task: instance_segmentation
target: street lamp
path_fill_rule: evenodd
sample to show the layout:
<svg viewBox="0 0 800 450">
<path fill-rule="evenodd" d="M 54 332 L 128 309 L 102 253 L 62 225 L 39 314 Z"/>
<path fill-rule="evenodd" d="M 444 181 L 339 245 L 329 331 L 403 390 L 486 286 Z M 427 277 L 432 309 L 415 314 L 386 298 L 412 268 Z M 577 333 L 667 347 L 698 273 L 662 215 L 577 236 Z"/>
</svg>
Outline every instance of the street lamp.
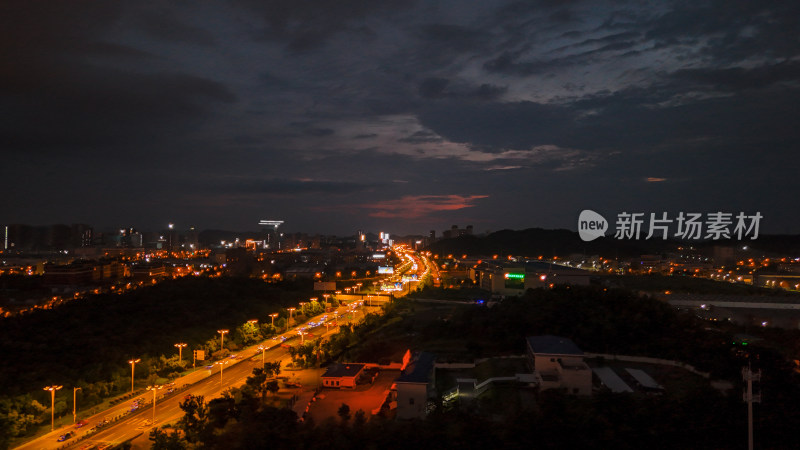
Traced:
<svg viewBox="0 0 800 450">
<path fill-rule="evenodd" d="M 156 398 L 157 390 L 159 390 L 163 388 L 165 386 L 161 385 L 152 385 L 154 386 L 149 386 L 148 385 L 147 390 L 151 390 L 153 393 L 153 414 L 152 425 L 155 426 L 156 416 Z"/>
<path fill-rule="evenodd" d="M 173 345 L 179 349 L 179 361 L 182 361 L 182 348 L 186 347 L 188 345 L 185 343 L 178 343 Z"/>
<path fill-rule="evenodd" d="M 248 324 L 254 325 L 258 323 L 258 320 L 256 319 L 252 319 L 247 321 Z"/>
<path fill-rule="evenodd" d="M 54 429 L 54 401 L 55 391 L 62 389 L 63 386 L 58 385 L 54 385 L 43 388 L 43 390 L 50 391 L 51 395 L 51 431 L 55 430 Z"/>
<path fill-rule="evenodd" d="M 289 324 L 292 318 L 292 313 L 297 309 L 292 307 L 293 308 L 288 308 L 290 315 L 289 319 L 287 321 L 287 333 L 289 329 Z"/>
<path fill-rule="evenodd" d="M 274 329 L 274 319 L 279 315 L 278 313 L 274 313 L 269 315 L 270 316 L 272 320 L 271 324 L 273 327 Z"/>
<path fill-rule="evenodd" d="M 269 347 L 264 345 L 262 345 L 257 348 L 262 352 L 262 368 L 264 367 L 265 363 L 265 351 L 270 348 Z"/>
<path fill-rule="evenodd" d="M 220 329 L 222 330 L 218 330 L 218 332 L 221 336 L 221 348 L 219 349 L 223 350 L 224 348 L 224 335 L 227 333 L 229 333 L 229 330 L 225 329 Z"/>
<path fill-rule="evenodd" d="M 223 368 L 223 366 L 229 362 L 228 360 L 221 360 L 223 361 L 218 361 L 214 364 L 216 364 L 220 366 L 220 384 L 222 384 Z"/>
<path fill-rule="evenodd" d="M 128 361 L 129 364 L 131 364 L 131 391 L 132 395 L 134 391 L 134 372 L 135 364 L 141 361 L 142 360 L 138 359 L 133 360 L 133 359 Z"/>
<path fill-rule="evenodd" d="M 76 394 L 77 390 L 81 390 L 83 388 L 79 387 L 74 387 L 73 390 L 73 424 L 76 423 Z"/>
<path fill-rule="evenodd" d="M 304 343 L 304 335 L 309 333 L 304 332 L 303 330 L 299 330 L 298 333 L 301 337 L 301 345 L 305 344 Z"/>
</svg>

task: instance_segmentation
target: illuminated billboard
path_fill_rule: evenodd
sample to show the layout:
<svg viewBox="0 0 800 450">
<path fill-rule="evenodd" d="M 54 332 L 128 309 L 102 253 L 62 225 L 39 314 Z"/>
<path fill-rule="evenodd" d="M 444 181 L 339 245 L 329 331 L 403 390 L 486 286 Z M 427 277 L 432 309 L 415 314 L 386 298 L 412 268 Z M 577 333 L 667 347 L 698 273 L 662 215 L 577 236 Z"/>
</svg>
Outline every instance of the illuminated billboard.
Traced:
<svg viewBox="0 0 800 450">
<path fill-rule="evenodd" d="M 509 272 L 504 274 L 505 282 L 505 288 L 512 289 L 524 289 L 525 281 L 525 273 L 517 273 Z"/>
<path fill-rule="evenodd" d="M 378 269 L 378 274 L 393 274 L 394 272 L 394 268 L 391 266 L 379 266 Z"/>
</svg>

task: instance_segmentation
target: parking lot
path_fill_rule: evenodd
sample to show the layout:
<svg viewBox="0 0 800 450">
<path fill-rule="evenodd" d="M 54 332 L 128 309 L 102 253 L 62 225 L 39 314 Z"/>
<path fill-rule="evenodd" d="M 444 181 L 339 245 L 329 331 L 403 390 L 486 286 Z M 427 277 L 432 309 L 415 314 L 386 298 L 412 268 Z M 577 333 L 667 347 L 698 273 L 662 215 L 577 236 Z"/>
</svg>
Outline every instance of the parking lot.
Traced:
<svg viewBox="0 0 800 450">
<path fill-rule="evenodd" d="M 351 416 L 355 414 L 359 409 L 363 410 L 368 420 L 374 411 L 382 405 L 394 381 L 399 375 L 399 371 L 387 370 L 381 372 L 373 384 L 359 385 L 354 389 L 323 389 L 315 401 L 311 403 L 308 414 L 318 423 L 330 417 L 338 419 L 338 410 L 344 402 L 350 407 Z"/>
</svg>

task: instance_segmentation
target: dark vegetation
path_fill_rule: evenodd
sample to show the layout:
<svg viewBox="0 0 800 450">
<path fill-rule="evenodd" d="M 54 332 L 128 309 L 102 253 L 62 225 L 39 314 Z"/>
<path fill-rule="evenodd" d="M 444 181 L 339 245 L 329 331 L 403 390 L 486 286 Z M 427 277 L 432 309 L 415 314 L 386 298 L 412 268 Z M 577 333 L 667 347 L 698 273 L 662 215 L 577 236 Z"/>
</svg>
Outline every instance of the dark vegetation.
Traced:
<svg viewBox="0 0 800 450">
<path fill-rule="evenodd" d="M 175 342 L 188 342 L 191 349 L 203 344 L 221 328 L 233 329 L 252 318 L 268 319 L 267 315 L 286 305 L 295 304 L 300 294 L 296 291 L 273 287 L 257 279 L 215 278 L 189 278 L 166 281 L 160 284 L 121 295 L 108 294 L 91 296 L 51 310 L 44 310 L 2 320 L 0 331 L 0 354 L 13 363 L 0 366 L 0 384 L 7 395 L 38 388 L 49 383 L 65 384 L 79 380 L 95 381 L 108 379 L 117 368 L 129 368 L 126 361 L 132 357 L 175 353 Z"/>
<path fill-rule="evenodd" d="M 231 351 L 273 332 L 268 315 L 311 294 L 311 283 L 294 283 L 268 284 L 256 279 L 223 278 L 187 278 L 167 281 L 121 295 L 103 294 L 69 302 L 52 310 L 41 310 L 0 320 L 0 352 L 6 362 L 0 366 L 0 418 L 11 422 L 11 435 L 23 435 L 34 431 L 37 424 L 49 416 L 50 395 L 41 389 L 50 384 L 64 385 L 66 394 L 74 386 L 83 388 L 78 393 L 78 405 L 85 407 L 100 403 L 104 398 L 127 391 L 130 386 L 130 358 L 141 358 L 142 362 L 136 365 L 136 381 L 141 383 L 174 376 L 192 363 L 192 349 L 203 348 L 210 354 L 219 350 L 217 329 L 226 328 L 231 330 L 224 343 Z M 56 416 L 72 409 L 72 395 L 57 395 Z M 187 342 L 182 362 L 177 361 L 176 342 Z M 258 326 L 247 325 L 246 320 L 260 318 Z M 279 317 L 276 326 L 285 322 Z"/>
<path fill-rule="evenodd" d="M 689 362 L 735 384 L 727 395 L 704 384 L 661 395 L 599 393 L 591 397 L 574 397 L 556 391 L 532 392 L 533 402 L 509 401 L 495 387 L 475 402 L 445 407 L 440 404 L 426 420 L 396 421 L 351 410 L 343 404 L 337 417 L 320 423 L 298 422 L 292 411 L 266 406 L 252 387 L 231 391 L 226 398 L 188 406 L 181 433 L 153 432 L 154 449 L 204 448 L 213 449 L 275 448 L 528 448 L 711 449 L 744 447 L 746 440 L 746 406 L 741 400 L 740 369 L 750 363 L 765 374 L 758 386 L 765 400 L 754 407 L 758 448 L 792 448 L 792 434 L 800 422 L 800 393 L 797 376 L 787 358 L 767 346 L 738 347 L 728 340 L 735 328 L 714 330 L 695 316 L 674 310 L 666 304 L 619 289 L 563 287 L 530 291 L 521 298 L 508 299 L 492 307 L 427 305 L 403 300 L 396 303 L 386 316 L 373 316 L 361 326 L 344 329 L 328 347 L 330 354 L 362 355 L 377 351 L 375 344 L 390 352 L 395 340 L 414 340 L 420 349 L 444 339 L 461 339 L 462 353 L 469 354 L 471 346 L 489 345 L 493 351 L 523 352 L 524 335 L 555 334 L 570 337 L 586 351 L 647 355 Z M 788 332 L 768 337 L 798 340 L 797 333 Z"/>
<path fill-rule="evenodd" d="M 766 288 L 744 284 L 715 281 L 710 279 L 687 276 L 665 276 L 657 274 L 650 275 L 626 275 L 622 276 L 608 275 L 598 277 L 602 283 L 612 286 L 625 288 L 635 291 L 660 292 L 669 291 L 673 293 L 710 294 L 725 295 L 760 295 L 793 297 L 800 299 L 799 294 L 782 289 Z"/>
<path fill-rule="evenodd" d="M 609 258 L 620 258 L 637 257 L 643 254 L 660 254 L 676 251 L 679 246 L 685 245 L 687 241 L 676 241 L 656 239 L 644 240 L 618 240 L 610 233 L 605 237 L 589 242 L 582 241 L 577 232 L 563 229 L 552 230 L 536 228 L 521 230 L 501 230 L 481 237 L 469 236 L 439 240 L 425 249 L 440 255 L 486 255 L 501 254 L 524 255 L 530 257 L 542 256 L 546 258 L 574 254 L 599 255 Z M 746 240 L 752 254 L 781 255 L 793 255 L 800 254 L 800 235 L 760 235 L 756 241 Z M 700 250 L 705 250 L 717 245 L 739 247 L 746 241 L 728 240 L 691 241 L 691 245 Z"/>
<path fill-rule="evenodd" d="M 535 406 L 508 405 L 503 416 L 486 417 L 479 409 L 438 409 L 424 420 L 396 421 L 379 416 L 371 417 L 363 411 L 352 412 L 346 404 L 341 407 L 339 416 L 320 423 L 298 422 L 293 411 L 260 405 L 257 395 L 246 389 L 231 392 L 226 398 L 204 402 L 202 398 L 185 402 L 186 418 L 180 424 L 185 439 L 177 432 L 153 431 L 154 450 L 167 450 L 191 448 L 220 449 L 348 449 L 371 448 L 390 449 L 413 448 L 537 448 L 550 449 L 583 448 L 601 449 L 678 448 L 711 449 L 740 447 L 746 436 L 741 404 L 710 391 L 699 392 L 681 402 L 655 397 L 600 395 L 590 398 L 577 398 L 550 391 L 539 394 Z"/>
</svg>

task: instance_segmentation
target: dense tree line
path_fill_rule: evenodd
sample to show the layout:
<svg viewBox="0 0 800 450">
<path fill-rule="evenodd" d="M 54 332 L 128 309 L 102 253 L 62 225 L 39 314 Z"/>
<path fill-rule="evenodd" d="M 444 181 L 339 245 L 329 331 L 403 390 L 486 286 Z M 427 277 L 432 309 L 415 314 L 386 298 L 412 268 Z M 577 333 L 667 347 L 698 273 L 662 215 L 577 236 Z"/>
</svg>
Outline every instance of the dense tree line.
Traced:
<svg viewBox="0 0 800 450">
<path fill-rule="evenodd" d="M 210 354 L 221 354 L 216 329 L 226 328 L 231 330 L 224 343 L 229 350 L 256 342 L 275 333 L 268 314 L 281 311 L 275 326 L 284 326 L 288 312 L 281 309 L 311 295 L 311 284 L 292 282 L 267 284 L 255 279 L 223 278 L 186 278 L 168 281 L 120 295 L 101 294 L 70 302 L 51 310 L 40 310 L 29 314 L 0 319 L 0 354 L 4 355 L 4 364 L 0 365 L 0 421 L 9 425 L 1 428 L 13 436 L 23 435 L 34 430 L 36 425 L 49 418 L 49 395 L 41 388 L 52 383 L 66 387 L 56 397 L 56 416 L 72 409 L 71 387 L 81 387 L 77 394 L 78 406 L 85 407 L 100 403 L 102 399 L 128 390 L 130 386 L 129 358 L 141 358 L 141 363 L 136 365 L 135 379 L 141 383 L 174 377 L 191 365 L 191 349 L 203 348 Z M 174 346 L 177 342 L 189 343 L 180 362 Z M 319 312 L 323 306 L 308 305 L 306 313 Z M 248 324 L 247 319 L 260 319 L 259 324 Z"/>
<path fill-rule="evenodd" d="M 402 421 L 352 410 L 344 403 L 336 416 L 317 424 L 310 420 L 300 421 L 292 410 L 267 406 L 253 388 L 246 386 L 239 390 L 233 389 L 223 397 L 206 403 L 202 397 L 193 397 L 182 404 L 185 414 L 176 431 L 155 430 L 150 434 L 154 450 L 201 449 L 246 449 L 261 448 L 284 449 L 503 448 L 563 449 L 568 448 L 608 449 L 667 449 L 682 448 L 703 449 L 740 448 L 746 445 L 746 409 L 737 396 L 724 396 L 710 388 L 696 390 L 681 398 L 602 393 L 589 398 L 572 396 L 555 391 L 537 393 L 534 405 L 507 404 L 501 413 L 486 415 L 480 403 L 445 409 L 439 407 L 425 419 Z M 759 448 L 789 448 L 792 442 L 791 433 L 772 434 L 776 427 L 761 416 L 756 422 Z"/>
<path fill-rule="evenodd" d="M 728 334 L 705 330 L 707 325 L 692 315 L 678 311 L 663 302 L 625 290 L 597 287 L 557 286 L 552 289 L 529 290 L 521 297 L 509 298 L 491 307 L 479 306 L 458 309 L 457 316 L 451 320 L 427 324 L 419 330 L 423 340 L 430 340 L 442 337 L 470 337 L 467 342 L 474 353 L 479 353 L 482 346 L 491 346 L 492 351 L 524 353 L 526 336 L 550 334 L 569 337 L 583 350 L 589 352 L 638 355 L 677 360 L 692 364 L 701 370 L 718 372 L 717 375 L 730 375 L 730 338 Z"/>
<path fill-rule="evenodd" d="M 662 449 L 685 448 L 702 449 L 739 448 L 747 444 L 746 405 L 742 402 L 739 370 L 749 363 L 764 374 L 758 388 L 765 400 L 755 406 L 756 441 L 759 448 L 793 448 L 793 432 L 800 424 L 800 383 L 790 361 L 769 345 L 732 346 L 728 334 L 706 330 L 707 324 L 690 315 L 679 312 L 665 304 L 621 289 L 561 287 L 531 291 L 521 298 L 508 299 L 490 308 L 458 308 L 461 312 L 448 321 L 424 325 L 426 340 L 450 336 L 482 336 L 513 352 L 522 352 L 526 335 L 549 334 L 568 336 L 586 351 L 648 355 L 686 361 L 736 383 L 734 389 L 724 393 L 705 385 L 659 395 L 597 393 L 590 397 L 575 397 L 556 391 L 533 392 L 534 401 L 510 401 L 493 388 L 477 400 L 444 407 L 440 402 L 425 420 L 398 421 L 379 415 L 373 417 L 342 404 L 337 416 L 316 424 L 312 420 L 299 421 L 292 411 L 265 404 L 264 376 L 254 377 L 240 390 L 231 390 L 225 397 L 205 403 L 195 398 L 183 406 L 187 413 L 177 432 L 155 431 L 151 436 L 155 449 L 211 449 L 278 448 L 307 449 L 436 448 L 573 448 Z M 401 302 L 382 317 L 372 317 L 357 327 L 345 327 L 323 347 L 327 357 L 346 357 L 377 341 L 381 346 L 382 330 L 406 326 L 402 319 L 414 304 Z"/>
</svg>

